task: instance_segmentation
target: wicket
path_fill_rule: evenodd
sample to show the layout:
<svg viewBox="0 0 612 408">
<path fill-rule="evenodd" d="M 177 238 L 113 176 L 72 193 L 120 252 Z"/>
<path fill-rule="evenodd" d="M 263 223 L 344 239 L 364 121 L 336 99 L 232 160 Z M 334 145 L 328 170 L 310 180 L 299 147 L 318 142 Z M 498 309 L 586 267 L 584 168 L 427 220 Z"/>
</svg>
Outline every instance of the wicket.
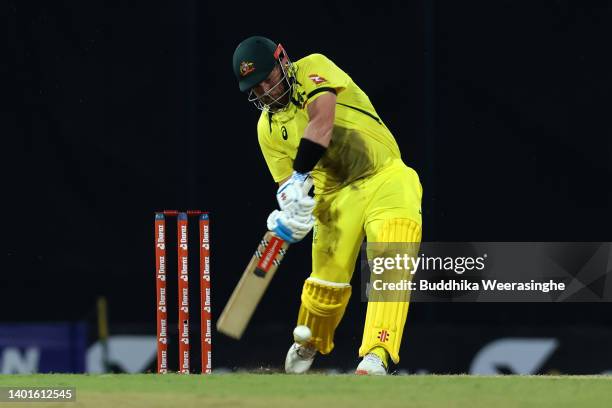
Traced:
<svg viewBox="0 0 612 408">
<path fill-rule="evenodd" d="M 200 337 L 201 343 L 201 374 L 208 374 L 212 372 L 212 332 L 211 309 L 209 213 L 192 210 L 184 212 L 172 210 L 167 210 L 155 213 L 155 244 L 156 266 L 157 322 L 157 373 L 168 373 L 168 308 L 166 284 L 167 280 L 166 253 L 166 229 L 165 216 L 177 216 L 177 247 L 178 303 L 179 373 L 190 374 L 189 307 L 188 229 L 188 216 L 199 216 L 200 309 L 201 327 Z"/>
</svg>

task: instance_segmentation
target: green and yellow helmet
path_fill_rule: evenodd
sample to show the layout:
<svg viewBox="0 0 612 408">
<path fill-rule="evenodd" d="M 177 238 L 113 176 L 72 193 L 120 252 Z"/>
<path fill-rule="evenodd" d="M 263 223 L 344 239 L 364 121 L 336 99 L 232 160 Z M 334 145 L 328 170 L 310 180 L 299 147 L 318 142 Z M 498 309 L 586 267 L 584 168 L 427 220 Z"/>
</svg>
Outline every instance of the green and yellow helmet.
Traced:
<svg viewBox="0 0 612 408">
<path fill-rule="evenodd" d="M 276 112 L 285 109 L 289 104 L 289 97 L 286 103 L 281 103 L 280 99 L 284 98 L 287 94 L 291 97 L 295 78 L 293 66 L 281 44 L 277 44 L 265 37 L 259 36 L 253 36 L 246 39 L 239 44 L 233 54 L 233 67 L 234 73 L 238 81 L 239 87 L 242 92 L 249 92 L 248 100 L 253 103 L 258 109 L 267 111 Z M 281 68 L 283 76 L 279 82 L 265 94 L 258 97 L 252 90 L 255 86 L 266 79 L 277 65 Z M 262 102 L 261 98 L 265 97 L 269 97 L 269 92 L 281 84 L 285 82 L 286 89 L 280 97 L 273 99 L 275 104 L 283 107 L 274 109 Z"/>
</svg>

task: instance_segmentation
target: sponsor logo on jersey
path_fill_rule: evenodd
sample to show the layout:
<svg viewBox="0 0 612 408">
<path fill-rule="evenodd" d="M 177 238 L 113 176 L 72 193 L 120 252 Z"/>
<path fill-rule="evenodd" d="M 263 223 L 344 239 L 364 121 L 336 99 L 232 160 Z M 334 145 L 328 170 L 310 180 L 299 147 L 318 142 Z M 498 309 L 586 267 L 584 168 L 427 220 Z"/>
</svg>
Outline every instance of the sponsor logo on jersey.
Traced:
<svg viewBox="0 0 612 408">
<path fill-rule="evenodd" d="M 309 79 L 313 81 L 317 85 L 328 81 L 324 78 L 316 74 L 312 74 L 308 76 Z"/>
</svg>

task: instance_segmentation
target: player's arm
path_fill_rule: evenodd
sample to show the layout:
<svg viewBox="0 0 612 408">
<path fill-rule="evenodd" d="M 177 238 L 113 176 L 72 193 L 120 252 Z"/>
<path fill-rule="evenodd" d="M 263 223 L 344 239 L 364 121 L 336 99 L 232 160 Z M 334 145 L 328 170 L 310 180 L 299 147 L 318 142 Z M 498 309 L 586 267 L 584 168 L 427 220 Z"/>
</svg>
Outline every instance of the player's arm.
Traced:
<svg viewBox="0 0 612 408">
<path fill-rule="evenodd" d="M 304 197 L 303 184 L 326 151 L 330 143 L 334 124 L 335 114 L 336 94 L 331 89 L 322 93 L 307 106 L 309 120 L 299 145 L 293 165 L 293 174 L 280 182 L 277 197 L 281 210 L 293 208 L 301 212 L 301 201 Z M 311 208 L 311 203 L 307 200 L 306 208 Z"/>
<path fill-rule="evenodd" d="M 299 240 L 312 228 L 314 201 L 308 195 L 304 187 L 310 173 L 324 154 L 328 147 L 331 140 L 335 115 L 336 94 L 332 90 L 323 92 L 307 106 L 309 121 L 300 142 L 293 166 L 294 171 L 292 176 L 280 183 L 277 193 L 277 199 L 282 212 L 274 211 L 268 219 L 268 228 L 287 240 L 285 237 L 293 237 L 292 243 Z"/>
<path fill-rule="evenodd" d="M 277 200 L 282 211 L 274 211 L 268 219 L 268 228 L 287 241 L 294 242 L 301 240 L 311 229 L 314 221 L 312 214 L 315 202 L 307 194 L 305 183 L 310 173 L 323 155 L 330 143 L 335 115 L 335 109 L 336 95 L 331 92 L 326 92 L 308 105 L 309 121 L 299 145 L 297 154 L 293 164 L 294 172 L 291 177 L 281 182 L 277 194 Z"/>
<path fill-rule="evenodd" d="M 292 180 L 298 184 L 304 180 L 313 169 L 324 154 L 330 143 L 332 136 L 335 116 L 336 94 L 332 90 L 324 92 L 307 106 L 309 120 L 300 143 L 293 165 L 294 172 L 291 176 L 286 178 L 279 182 L 279 202 L 282 210 L 285 205 L 280 195 L 285 189 L 281 187 Z M 298 185 L 295 189 L 299 189 Z"/>
<path fill-rule="evenodd" d="M 312 171 L 327 149 L 331 140 L 335 116 L 336 95 L 330 91 L 321 94 L 307 106 L 309 121 L 299 145 L 297 153 L 293 165 L 295 178 L 295 173 L 305 175 Z"/>
<path fill-rule="evenodd" d="M 331 92 L 325 92 L 307 106 L 309 121 L 304 133 L 302 137 L 327 148 L 330 144 L 335 116 L 336 95 Z"/>
</svg>

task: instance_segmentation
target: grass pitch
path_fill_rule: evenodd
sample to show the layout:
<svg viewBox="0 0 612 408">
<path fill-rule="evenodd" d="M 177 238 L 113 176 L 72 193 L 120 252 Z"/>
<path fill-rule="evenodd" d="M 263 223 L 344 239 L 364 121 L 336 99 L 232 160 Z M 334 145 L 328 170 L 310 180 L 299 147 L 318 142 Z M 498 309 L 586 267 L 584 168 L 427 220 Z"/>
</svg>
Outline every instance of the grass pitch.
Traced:
<svg viewBox="0 0 612 408">
<path fill-rule="evenodd" d="M 366 377 L 350 375 L 324 375 L 314 374 L 301 376 L 278 374 L 223 374 L 206 376 L 198 375 L 182 376 L 173 374 L 163 375 L 146 374 L 138 375 L 81 375 L 40 374 L 36 375 L 0 375 L 0 387 L 42 387 L 53 386 L 76 387 L 76 402 L 52 403 L 0 403 L 0 407 L 105 407 L 113 408 L 134 407 L 267 407 L 271 408 L 376 407 L 470 407 L 502 408 L 513 407 L 566 407 L 579 408 L 612 406 L 612 376 L 510 376 L 490 377 L 468 376 L 404 376 Z"/>
</svg>

